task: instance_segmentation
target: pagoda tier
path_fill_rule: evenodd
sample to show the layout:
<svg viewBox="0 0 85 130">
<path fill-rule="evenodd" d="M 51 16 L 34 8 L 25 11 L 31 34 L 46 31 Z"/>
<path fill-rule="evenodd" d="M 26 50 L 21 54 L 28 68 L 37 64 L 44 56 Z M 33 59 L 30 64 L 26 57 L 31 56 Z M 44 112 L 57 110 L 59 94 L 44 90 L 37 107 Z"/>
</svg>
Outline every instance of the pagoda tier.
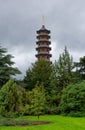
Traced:
<svg viewBox="0 0 85 130">
<path fill-rule="evenodd" d="M 38 51 L 42 50 L 41 51 L 43 50 L 44 52 L 44 50 L 47 51 L 51 50 L 51 47 L 45 46 L 40 46 L 35 49 Z"/>
<path fill-rule="evenodd" d="M 45 40 L 40 40 L 35 43 L 37 44 L 39 44 L 37 45 L 42 44 L 45 45 L 43 44 L 50 45 L 51 43 L 51 41 Z"/>
<path fill-rule="evenodd" d="M 38 41 L 36 42 L 37 46 L 37 48 L 36 49 L 38 54 L 36 54 L 36 56 L 38 59 L 39 60 L 44 59 L 42 60 L 49 61 L 50 61 L 50 57 L 52 56 L 50 53 L 51 47 L 48 46 L 52 43 L 48 40 L 50 39 L 50 34 L 49 36 L 50 32 L 50 31 L 46 29 L 44 25 L 43 24 L 41 29 L 37 31 L 37 37 L 36 37 Z"/>
<path fill-rule="evenodd" d="M 44 38 L 49 39 L 50 37 L 50 36 L 45 34 L 41 34 L 37 36 L 37 39 Z"/>
<path fill-rule="evenodd" d="M 37 56 L 38 60 L 41 60 L 50 61 L 50 57 L 53 55 L 49 54 L 45 54 L 47 53 L 43 54 L 45 53 L 39 53 L 41 54 L 36 54 L 36 58 Z"/>
<path fill-rule="evenodd" d="M 36 54 L 36 57 L 41 58 L 41 55 L 43 59 L 45 55 L 46 57 L 47 55 L 47 58 L 51 57 L 53 55 L 49 54 L 44 53 L 46 54 L 43 53 L 39 53 L 41 54 Z"/>
</svg>

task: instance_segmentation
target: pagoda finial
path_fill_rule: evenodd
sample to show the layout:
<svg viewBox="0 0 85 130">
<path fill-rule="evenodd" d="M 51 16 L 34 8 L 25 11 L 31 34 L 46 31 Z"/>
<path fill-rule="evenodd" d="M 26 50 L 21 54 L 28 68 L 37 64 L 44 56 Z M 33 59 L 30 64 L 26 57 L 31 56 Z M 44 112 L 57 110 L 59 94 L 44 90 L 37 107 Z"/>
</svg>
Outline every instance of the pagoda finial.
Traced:
<svg viewBox="0 0 85 130">
<path fill-rule="evenodd" d="M 42 26 L 45 25 L 44 16 L 42 16 Z"/>
</svg>

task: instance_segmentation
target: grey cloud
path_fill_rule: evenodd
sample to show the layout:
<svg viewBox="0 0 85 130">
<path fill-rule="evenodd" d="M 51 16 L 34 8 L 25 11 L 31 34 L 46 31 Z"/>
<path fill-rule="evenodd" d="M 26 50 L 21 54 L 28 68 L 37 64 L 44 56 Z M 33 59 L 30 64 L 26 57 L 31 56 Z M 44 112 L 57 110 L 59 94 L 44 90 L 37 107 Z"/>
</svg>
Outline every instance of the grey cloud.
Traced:
<svg viewBox="0 0 85 130">
<path fill-rule="evenodd" d="M 36 0 L 37 1 L 31 0 L 0 0 L 0 42 L 3 44 L 1 45 L 7 47 L 9 52 L 11 52 L 15 57 L 16 64 L 22 68 L 23 68 L 20 63 L 20 66 L 18 61 L 20 58 L 20 62 L 21 64 L 21 60 L 25 62 L 23 57 L 25 56 L 28 60 L 25 65 L 24 63 L 24 68 L 31 63 L 31 61 L 36 60 L 35 56 L 36 50 L 35 52 L 36 42 L 36 30 L 40 29 L 41 27 L 41 18 L 43 14 L 45 17 L 45 22 L 46 28 L 51 30 L 51 36 L 52 46 L 56 48 L 52 50 L 53 55 L 53 59 L 52 60 L 56 59 L 56 55 L 60 54 L 64 47 L 66 45 L 75 58 L 73 59 L 77 59 L 80 57 L 79 53 L 80 53 L 84 54 L 85 48 L 85 0 Z M 31 59 L 30 60 L 29 55 L 31 55 Z"/>
<path fill-rule="evenodd" d="M 69 46 L 71 49 L 75 49 L 79 51 L 81 51 L 81 48 L 84 52 L 85 46 L 84 42 L 85 40 L 84 36 L 85 28 L 82 28 L 82 25 L 85 26 L 84 21 L 85 21 L 85 17 L 83 16 L 85 12 L 85 8 L 84 7 L 85 1 L 81 2 L 73 0 L 75 1 L 72 2 L 71 0 L 69 3 L 69 1 L 63 5 L 61 4 L 60 8 L 57 8 L 56 14 L 55 12 L 54 14 L 55 10 L 53 10 L 52 14 L 53 18 L 50 23 L 52 23 L 51 26 L 52 26 L 53 38 L 58 40 L 59 42 L 60 47 L 65 45 Z M 83 46 L 84 48 L 81 47 Z"/>
</svg>

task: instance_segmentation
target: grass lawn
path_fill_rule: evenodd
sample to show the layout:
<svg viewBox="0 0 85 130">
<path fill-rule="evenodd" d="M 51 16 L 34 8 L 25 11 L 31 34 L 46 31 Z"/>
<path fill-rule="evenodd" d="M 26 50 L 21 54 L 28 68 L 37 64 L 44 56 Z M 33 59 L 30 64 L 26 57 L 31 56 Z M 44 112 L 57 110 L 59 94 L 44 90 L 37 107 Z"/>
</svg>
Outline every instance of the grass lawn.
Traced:
<svg viewBox="0 0 85 130">
<path fill-rule="evenodd" d="M 81 118 L 68 117 L 56 115 L 47 115 L 45 116 L 40 116 L 40 119 L 38 120 L 43 121 L 49 121 L 53 123 L 49 124 L 41 125 L 27 126 L 0 126 L 0 130 L 85 130 L 85 117 Z M 15 120 L 18 120 L 22 118 L 25 119 L 29 121 L 37 121 L 38 119 L 37 117 L 31 116 L 28 116 L 24 117 L 20 117 Z"/>
</svg>

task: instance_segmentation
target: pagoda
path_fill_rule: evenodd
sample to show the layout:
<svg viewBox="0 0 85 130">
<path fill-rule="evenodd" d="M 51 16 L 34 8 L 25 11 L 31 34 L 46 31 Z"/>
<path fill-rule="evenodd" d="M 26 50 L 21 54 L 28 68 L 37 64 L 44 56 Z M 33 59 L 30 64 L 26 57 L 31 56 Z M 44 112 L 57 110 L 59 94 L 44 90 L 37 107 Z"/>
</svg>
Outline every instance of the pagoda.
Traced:
<svg viewBox="0 0 85 130">
<path fill-rule="evenodd" d="M 45 28 L 44 21 L 41 28 L 41 30 L 40 28 L 37 32 L 36 30 L 37 35 L 36 39 L 37 37 L 37 43 L 36 41 L 37 46 L 36 50 L 37 52 L 36 56 L 38 60 L 41 60 L 50 61 L 50 57 L 52 57 L 51 53 L 50 55 L 51 47 L 49 45 L 52 43 L 49 41 L 50 37 L 49 33 L 50 35 L 50 30 L 48 30 Z"/>
</svg>

